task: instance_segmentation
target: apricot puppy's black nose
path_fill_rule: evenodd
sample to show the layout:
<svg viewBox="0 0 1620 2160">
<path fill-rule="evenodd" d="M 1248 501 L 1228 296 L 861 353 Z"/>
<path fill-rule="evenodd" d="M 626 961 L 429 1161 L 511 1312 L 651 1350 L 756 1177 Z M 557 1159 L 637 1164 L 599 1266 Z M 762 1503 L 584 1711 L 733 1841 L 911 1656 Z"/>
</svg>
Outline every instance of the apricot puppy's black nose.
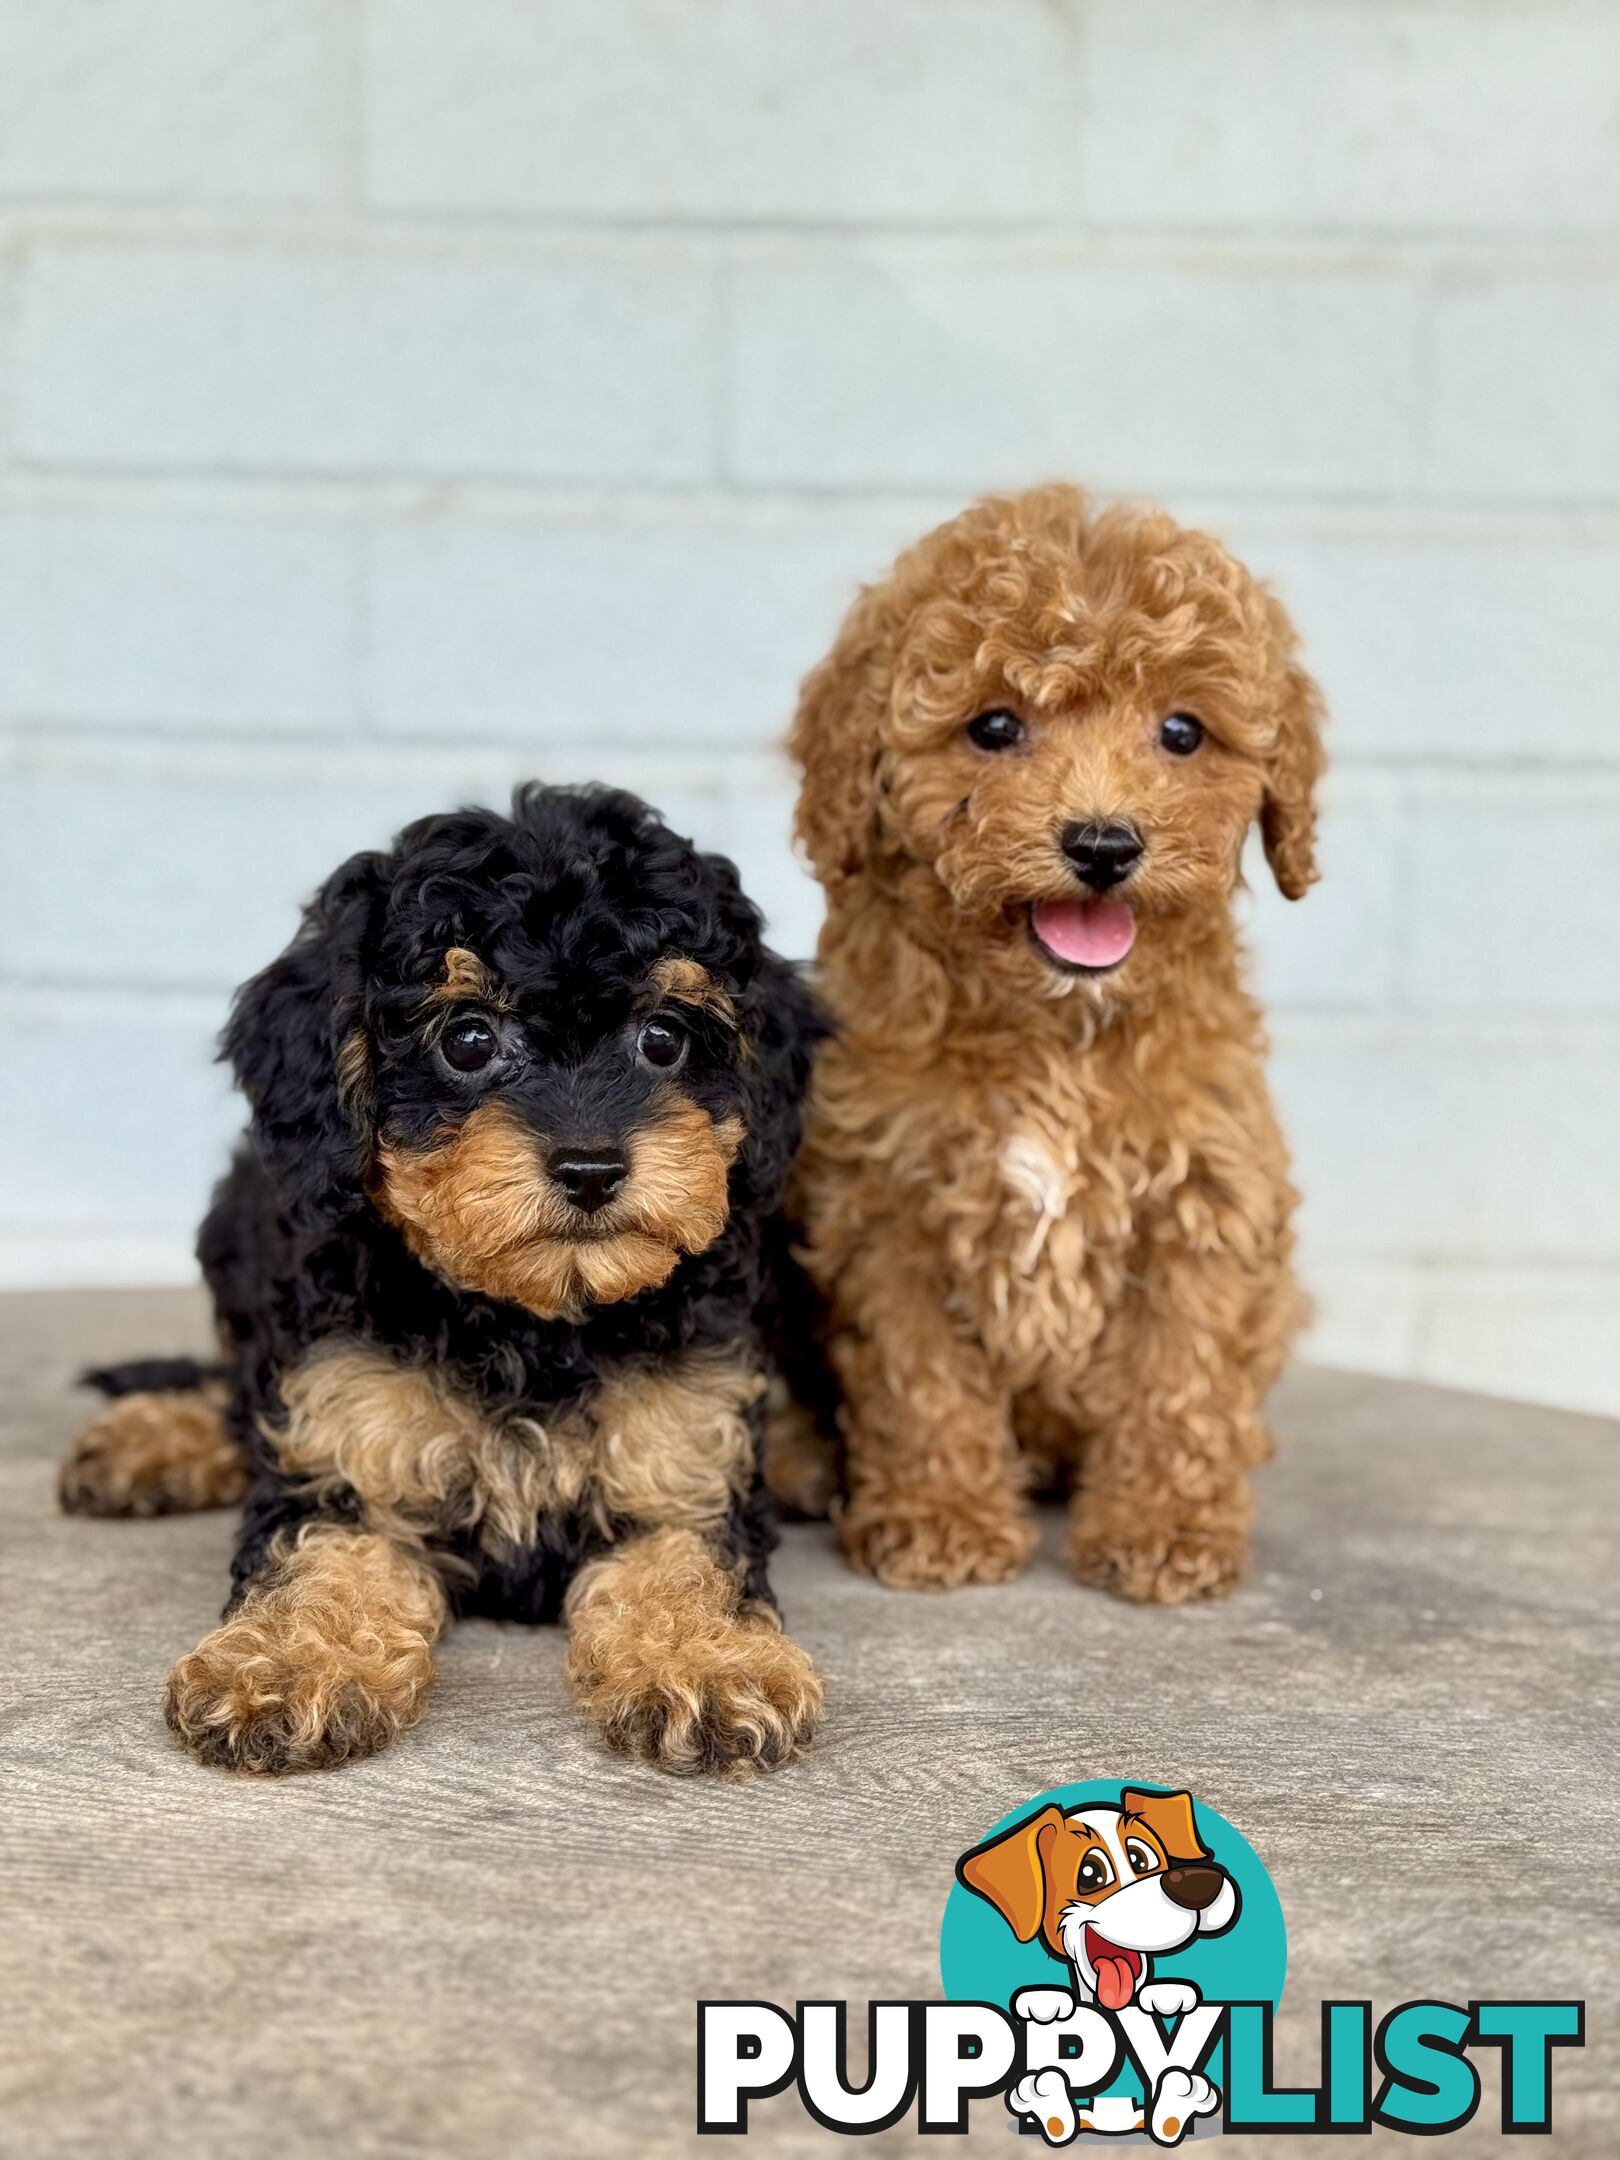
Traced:
<svg viewBox="0 0 1620 2160">
<path fill-rule="evenodd" d="M 1145 850 L 1140 836 L 1129 824 L 1078 823 L 1067 826 L 1061 836 L 1061 848 L 1082 881 L 1098 894 L 1121 882 Z"/>
<path fill-rule="evenodd" d="M 594 1213 L 608 1203 L 628 1175 L 628 1163 L 620 1153 L 561 1148 L 550 1155 L 547 1166 L 551 1176 L 573 1205 L 584 1213 Z"/>
<path fill-rule="evenodd" d="M 1212 1903 L 1219 1893 L 1223 1879 L 1222 1870 L 1210 1866 L 1188 1865 L 1169 1868 L 1162 1878 L 1165 1893 L 1175 1904 L 1189 1911 L 1200 1911 Z"/>
</svg>

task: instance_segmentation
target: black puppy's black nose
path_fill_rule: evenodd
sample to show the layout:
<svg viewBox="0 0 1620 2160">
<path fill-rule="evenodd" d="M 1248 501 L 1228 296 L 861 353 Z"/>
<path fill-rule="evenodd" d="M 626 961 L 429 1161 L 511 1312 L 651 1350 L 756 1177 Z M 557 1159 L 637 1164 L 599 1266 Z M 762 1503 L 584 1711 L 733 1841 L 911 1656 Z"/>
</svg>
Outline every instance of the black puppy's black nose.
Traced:
<svg viewBox="0 0 1620 2160">
<path fill-rule="evenodd" d="M 1142 839 L 1133 827 L 1126 824 L 1075 823 L 1066 827 L 1061 837 L 1061 848 L 1082 881 L 1098 894 L 1121 882 L 1145 851 Z"/>
<path fill-rule="evenodd" d="M 559 1149 L 551 1154 L 547 1165 L 550 1175 L 575 1207 L 585 1213 L 593 1213 L 605 1206 L 626 1179 L 629 1166 L 622 1154 L 605 1150 Z"/>
</svg>

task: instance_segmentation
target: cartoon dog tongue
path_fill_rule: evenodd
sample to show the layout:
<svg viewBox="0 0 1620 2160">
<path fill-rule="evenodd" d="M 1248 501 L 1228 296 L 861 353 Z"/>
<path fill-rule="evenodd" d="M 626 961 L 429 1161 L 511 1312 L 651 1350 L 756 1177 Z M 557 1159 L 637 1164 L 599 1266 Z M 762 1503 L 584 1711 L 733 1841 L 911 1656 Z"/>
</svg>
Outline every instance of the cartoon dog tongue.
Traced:
<svg viewBox="0 0 1620 2160">
<path fill-rule="evenodd" d="M 1118 2011 L 1128 2006 L 1131 2000 L 1134 1971 L 1131 1961 L 1122 1955 L 1097 1955 L 1094 1961 L 1097 2000 L 1108 2011 Z"/>
</svg>

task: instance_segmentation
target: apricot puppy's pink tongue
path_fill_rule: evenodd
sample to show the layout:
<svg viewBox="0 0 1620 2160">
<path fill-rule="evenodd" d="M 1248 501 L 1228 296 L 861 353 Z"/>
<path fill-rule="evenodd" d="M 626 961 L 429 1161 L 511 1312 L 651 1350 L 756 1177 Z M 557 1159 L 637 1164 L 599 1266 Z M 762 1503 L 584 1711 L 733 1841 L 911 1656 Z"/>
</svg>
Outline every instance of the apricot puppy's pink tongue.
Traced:
<svg viewBox="0 0 1620 2160">
<path fill-rule="evenodd" d="M 1095 1961 L 1097 1999 L 1104 2008 L 1111 2011 L 1117 2011 L 1127 2007 L 1131 1999 L 1132 1979 L 1132 1967 L 1129 1960 L 1120 1956 L 1102 1956 Z"/>
<path fill-rule="evenodd" d="M 1125 958 L 1134 941 L 1134 919 L 1131 907 L 1122 901 L 1093 898 L 1041 901 L 1032 908 L 1031 925 L 1038 940 L 1054 957 L 1070 965 L 1092 968 L 1112 967 Z"/>
</svg>

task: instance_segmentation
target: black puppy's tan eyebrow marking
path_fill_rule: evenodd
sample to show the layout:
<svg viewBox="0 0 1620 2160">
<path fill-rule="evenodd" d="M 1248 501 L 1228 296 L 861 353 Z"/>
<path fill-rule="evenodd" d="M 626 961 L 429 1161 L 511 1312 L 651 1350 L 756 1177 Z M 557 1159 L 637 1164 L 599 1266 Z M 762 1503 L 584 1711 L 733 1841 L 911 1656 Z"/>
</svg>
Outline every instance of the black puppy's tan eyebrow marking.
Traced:
<svg viewBox="0 0 1620 2160">
<path fill-rule="evenodd" d="M 658 960 L 649 973 L 649 983 L 658 998 L 692 1005 L 711 1012 L 729 1028 L 735 1030 L 739 1024 L 735 1003 L 728 991 L 714 980 L 700 964 L 685 956 L 671 955 Z"/>
<path fill-rule="evenodd" d="M 454 947 L 447 950 L 444 959 L 444 979 L 428 995 L 425 1003 L 429 1005 L 467 1001 L 476 1001 L 498 1010 L 504 1008 L 510 1001 L 494 972 L 470 948 Z"/>
</svg>

